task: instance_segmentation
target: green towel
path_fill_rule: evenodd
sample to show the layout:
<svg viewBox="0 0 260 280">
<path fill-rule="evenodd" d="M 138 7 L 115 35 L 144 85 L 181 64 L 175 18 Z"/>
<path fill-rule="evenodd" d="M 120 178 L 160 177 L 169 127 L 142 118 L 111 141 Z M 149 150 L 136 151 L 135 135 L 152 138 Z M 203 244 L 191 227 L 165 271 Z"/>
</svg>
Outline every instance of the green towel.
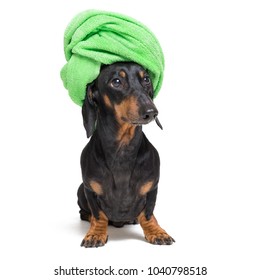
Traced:
<svg viewBox="0 0 260 280">
<path fill-rule="evenodd" d="M 98 77 L 101 65 L 106 65 L 123 61 L 128 62 L 132 61 L 141 65 L 147 70 L 153 82 L 154 92 L 155 97 L 160 90 L 163 78 L 164 62 L 164 58 L 162 50 L 158 41 L 152 32 L 145 26 L 141 23 L 127 16 L 110 12 L 92 10 L 88 10 L 76 16 L 70 23 L 65 31 L 64 40 L 64 51 L 67 62 L 61 71 L 61 75 L 65 88 L 68 89 L 71 99 L 77 104 L 82 106 L 86 92 L 86 85 L 90 83 Z"/>
</svg>

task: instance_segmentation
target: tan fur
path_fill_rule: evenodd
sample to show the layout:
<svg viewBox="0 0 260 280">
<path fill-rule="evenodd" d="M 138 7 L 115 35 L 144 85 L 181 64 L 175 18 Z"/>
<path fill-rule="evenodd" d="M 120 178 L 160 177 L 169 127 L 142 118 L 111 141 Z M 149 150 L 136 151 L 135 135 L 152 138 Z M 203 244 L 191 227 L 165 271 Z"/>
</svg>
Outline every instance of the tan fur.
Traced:
<svg viewBox="0 0 260 280">
<path fill-rule="evenodd" d="M 123 78 L 127 77 L 126 76 L 126 75 L 125 71 L 121 70 L 119 73 L 119 77 L 120 76 Z"/>
<path fill-rule="evenodd" d="M 108 96 L 105 94 L 103 98 L 104 100 L 104 102 L 107 107 L 112 109 L 113 107 L 113 106 Z"/>
<path fill-rule="evenodd" d="M 148 193 L 152 187 L 153 185 L 153 181 L 149 181 L 143 185 L 140 189 L 140 195 L 142 195 L 142 196 Z"/>
<path fill-rule="evenodd" d="M 138 118 L 138 107 L 136 98 L 133 96 L 131 96 L 121 102 L 120 104 L 116 104 L 115 107 L 115 111 L 117 119 L 119 124 L 121 124 L 126 121 L 134 121 L 134 119 Z"/>
<path fill-rule="evenodd" d="M 117 140 L 120 144 L 125 145 L 129 144 L 129 143 L 134 136 L 136 126 L 131 124 L 131 121 L 133 121 L 137 119 L 138 113 L 138 108 L 136 98 L 132 96 L 130 96 L 130 97 L 126 99 L 119 104 L 115 105 L 115 111 L 117 120 L 120 126 L 117 137 Z"/>
<path fill-rule="evenodd" d="M 139 75 L 143 80 L 145 73 L 144 71 L 141 71 L 140 70 Z"/>
<path fill-rule="evenodd" d="M 144 212 L 140 212 L 142 213 L 138 216 L 138 220 L 144 232 L 145 237 L 147 241 L 153 244 L 156 244 L 157 240 L 158 239 L 163 240 L 172 239 L 166 232 L 166 231 L 161 228 L 158 223 L 154 215 L 151 216 L 150 220 L 147 220 Z"/>
<path fill-rule="evenodd" d="M 123 145 L 128 145 L 131 140 L 133 139 L 136 127 L 130 124 L 126 123 L 124 124 L 122 124 L 118 132 L 117 139 L 118 143 L 119 141 L 120 146 Z"/>
<path fill-rule="evenodd" d="M 94 181 L 90 181 L 90 186 L 93 191 L 98 195 L 101 195 L 103 192 L 102 187 L 98 182 Z"/>
<path fill-rule="evenodd" d="M 88 247 L 87 244 L 89 243 L 93 245 L 91 246 L 95 246 L 99 244 L 97 243 L 102 243 L 98 245 L 105 245 L 108 236 L 107 235 L 108 218 L 106 216 L 103 211 L 100 211 L 99 214 L 99 219 L 96 219 L 93 215 L 91 218 L 91 223 L 90 228 L 83 240 L 84 242 L 84 246 Z"/>
</svg>

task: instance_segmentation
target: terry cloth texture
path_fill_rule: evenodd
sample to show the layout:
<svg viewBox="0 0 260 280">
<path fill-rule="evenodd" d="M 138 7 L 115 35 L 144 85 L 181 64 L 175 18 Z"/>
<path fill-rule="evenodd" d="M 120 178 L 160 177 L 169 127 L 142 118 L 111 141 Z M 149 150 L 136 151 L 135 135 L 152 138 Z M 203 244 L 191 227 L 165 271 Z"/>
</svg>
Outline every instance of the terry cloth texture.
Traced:
<svg viewBox="0 0 260 280">
<path fill-rule="evenodd" d="M 163 77 L 164 65 L 164 58 L 162 50 L 158 41 L 152 32 L 145 26 L 141 23 L 127 16 L 115 13 L 95 10 L 88 10 L 79 14 L 73 19 L 65 30 L 64 39 L 64 51 L 67 62 L 61 71 L 61 75 L 65 88 L 68 89 L 71 99 L 77 104 L 82 106 L 86 92 L 86 86 L 97 78 L 99 74 L 101 65 L 106 65 L 118 62 L 134 62 L 143 66 L 148 71 L 153 83 L 155 97 L 157 95 L 161 87 Z"/>
</svg>

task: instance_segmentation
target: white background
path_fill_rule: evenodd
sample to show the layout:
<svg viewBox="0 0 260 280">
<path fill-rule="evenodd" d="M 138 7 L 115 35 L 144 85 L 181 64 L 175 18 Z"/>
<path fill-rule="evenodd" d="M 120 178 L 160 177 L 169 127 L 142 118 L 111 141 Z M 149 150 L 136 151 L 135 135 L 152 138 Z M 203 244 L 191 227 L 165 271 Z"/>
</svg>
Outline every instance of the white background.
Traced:
<svg viewBox="0 0 260 280">
<path fill-rule="evenodd" d="M 75 279 L 71 277 L 53 276 L 53 270 L 58 267 L 105 268 L 109 266 L 144 269 L 144 273 L 137 277 L 116 277 L 120 279 L 144 279 L 148 266 L 207 266 L 208 276 L 183 276 L 176 279 L 259 279 L 259 250 L 260 228 L 259 224 L 260 144 L 260 10 L 258 1 L 221 1 L 187 1 L 109 1 L 105 0 L 93 1 L 68 0 L 44 1 L 10 1 L 0 4 L 1 55 L 0 132 L 0 193 L 1 233 L 0 244 L 1 264 L 0 279 Z M 129 226 L 122 229 L 109 228 L 109 241 L 104 248 L 86 249 L 79 246 L 88 228 L 88 224 L 79 220 L 76 192 L 81 180 L 79 161 L 81 151 L 87 141 L 82 123 L 80 108 L 71 101 L 59 78 L 59 72 L 65 61 L 63 50 L 63 32 L 70 21 L 77 13 L 90 8 L 120 12 L 136 18 L 148 26 L 157 35 L 165 54 L 166 64 L 164 84 L 155 102 L 160 112 L 159 118 L 164 128 L 162 132 L 154 123 L 144 128 L 147 136 L 159 151 L 161 158 L 161 178 L 155 214 L 160 223 L 177 241 L 173 246 L 154 246 L 145 242 L 140 226 Z M 171 279 L 174 277 L 158 276 L 154 279 Z M 89 277 L 83 279 L 99 279 L 103 277 Z"/>
</svg>

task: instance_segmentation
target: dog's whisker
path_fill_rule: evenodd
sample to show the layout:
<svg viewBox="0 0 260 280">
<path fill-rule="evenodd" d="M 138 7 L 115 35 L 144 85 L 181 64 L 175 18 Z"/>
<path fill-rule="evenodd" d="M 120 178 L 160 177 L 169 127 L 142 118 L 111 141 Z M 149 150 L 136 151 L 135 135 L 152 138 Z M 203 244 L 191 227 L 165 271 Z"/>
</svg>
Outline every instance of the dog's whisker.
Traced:
<svg viewBox="0 0 260 280">
<path fill-rule="evenodd" d="M 163 130 L 163 128 L 157 116 L 156 115 L 155 120 L 156 124 Z"/>
</svg>

